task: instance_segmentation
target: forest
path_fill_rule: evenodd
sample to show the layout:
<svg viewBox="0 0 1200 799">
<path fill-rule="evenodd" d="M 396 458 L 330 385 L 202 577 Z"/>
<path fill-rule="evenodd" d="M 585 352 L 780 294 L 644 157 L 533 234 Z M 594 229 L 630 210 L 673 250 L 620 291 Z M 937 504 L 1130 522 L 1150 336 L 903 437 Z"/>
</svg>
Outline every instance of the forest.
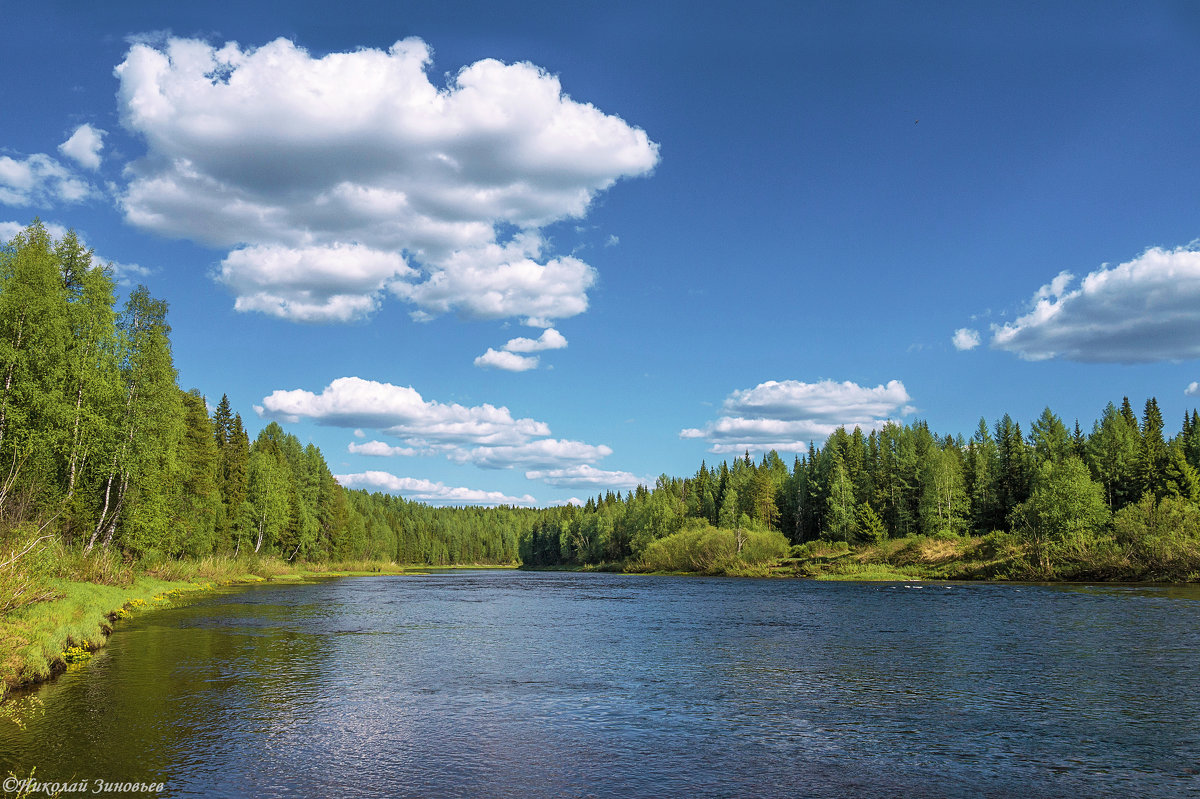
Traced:
<svg viewBox="0 0 1200 799">
<path fill-rule="evenodd" d="M 225 395 L 215 402 L 178 386 L 165 302 L 137 286 L 119 308 L 115 278 L 70 231 L 57 241 L 36 221 L 0 249 L 0 530 L 6 549 L 17 552 L 28 541 L 51 539 L 75 552 L 107 551 L 145 562 L 222 555 L 270 555 L 292 562 L 371 560 L 403 564 L 497 564 L 727 573 L 812 552 L 811 542 L 840 543 L 846 550 L 917 538 L 952 540 L 978 538 L 1007 546 L 1030 572 L 1053 576 L 1064 563 L 1108 563 L 1109 575 L 1194 577 L 1200 568 L 1200 417 L 1194 409 L 1170 437 L 1154 397 L 1137 414 L 1128 398 L 1106 406 L 1088 430 L 1067 424 L 1048 407 L 1025 431 L 1007 414 L 990 425 L 982 418 L 971 438 L 933 433 L 925 422 L 889 423 L 869 432 L 841 429 L 788 464 L 775 452 L 701 465 L 691 477 L 660 476 L 654 486 L 590 497 L 582 507 L 433 507 L 386 494 L 347 490 L 336 482 L 320 451 L 271 422 L 252 440 Z"/>
<path fill-rule="evenodd" d="M 251 442 L 242 419 L 223 395 L 213 408 L 199 392 L 180 390 L 172 355 L 166 304 L 139 285 L 119 308 L 113 270 L 96 261 L 72 231 L 57 241 L 36 221 L 0 250 L 0 527 L 7 544 L 50 535 L 77 551 L 112 550 L 137 559 L 192 558 L 213 554 L 271 554 L 290 561 L 373 560 L 434 564 L 514 562 L 520 532 L 529 526 L 529 510 L 430 507 L 392 496 L 345 490 L 335 481 L 321 452 L 271 422 Z"/>
</svg>

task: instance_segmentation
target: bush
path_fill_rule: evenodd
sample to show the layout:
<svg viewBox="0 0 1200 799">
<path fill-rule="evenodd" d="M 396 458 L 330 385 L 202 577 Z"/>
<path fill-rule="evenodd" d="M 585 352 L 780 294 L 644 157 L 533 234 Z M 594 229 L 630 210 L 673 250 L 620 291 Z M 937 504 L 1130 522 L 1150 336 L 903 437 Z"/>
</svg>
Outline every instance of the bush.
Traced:
<svg viewBox="0 0 1200 799">
<path fill-rule="evenodd" d="M 700 524 L 649 543 L 643 553 L 638 567 L 648 571 L 668 571 L 716 574 L 737 570 L 746 565 L 761 565 L 788 555 L 788 542 L 780 532 L 741 529 L 741 552 L 738 551 L 738 531 L 714 528 L 706 524 Z"/>
<path fill-rule="evenodd" d="M 849 553 L 849 544 L 843 540 L 829 541 L 820 539 L 792 546 L 790 550 L 790 557 L 806 559 L 811 558 L 829 558 Z"/>
<path fill-rule="evenodd" d="M 1156 575 L 1168 573 L 1186 574 L 1200 567 L 1200 510 L 1194 504 L 1178 497 L 1168 496 L 1158 501 L 1148 493 L 1138 502 L 1122 509 L 1114 516 L 1113 523 L 1115 537 L 1118 544 L 1127 551 L 1135 563 Z"/>
</svg>

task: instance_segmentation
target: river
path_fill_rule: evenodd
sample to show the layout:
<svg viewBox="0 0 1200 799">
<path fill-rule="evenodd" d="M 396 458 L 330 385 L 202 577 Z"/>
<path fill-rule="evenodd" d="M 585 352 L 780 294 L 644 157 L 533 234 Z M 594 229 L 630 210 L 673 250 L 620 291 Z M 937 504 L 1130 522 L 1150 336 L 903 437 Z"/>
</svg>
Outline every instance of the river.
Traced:
<svg viewBox="0 0 1200 799">
<path fill-rule="evenodd" d="M 200 600 L 124 621 L 97 657 L 38 690 L 46 711 L 23 731 L 0 719 L 0 775 L 36 773 L 38 780 L 164 783 L 160 796 L 185 797 L 613 797 L 1182 796 L 1200 791 L 1200 593 L 1197 587 L 854 583 L 465 570 L 421 576 L 348 578 L 224 589 Z"/>
</svg>

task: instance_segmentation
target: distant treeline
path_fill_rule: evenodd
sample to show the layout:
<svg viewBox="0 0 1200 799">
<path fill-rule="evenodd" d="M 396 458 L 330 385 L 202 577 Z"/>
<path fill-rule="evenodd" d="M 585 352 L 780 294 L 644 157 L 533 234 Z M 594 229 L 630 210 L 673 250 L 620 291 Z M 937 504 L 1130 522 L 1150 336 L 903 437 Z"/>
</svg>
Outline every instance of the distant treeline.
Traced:
<svg viewBox="0 0 1200 799">
<path fill-rule="evenodd" d="M 660 477 L 653 488 L 598 495 L 579 508 L 437 508 L 391 496 L 343 489 L 333 478 L 320 451 L 271 423 L 252 441 L 224 395 L 212 411 L 200 393 L 180 391 L 172 358 L 166 304 L 138 286 L 118 311 L 113 276 L 71 232 L 56 242 L 37 221 L 0 249 L 0 534 L 53 535 L 81 549 L 118 549 L 132 557 L 184 557 L 255 552 L 296 560 L 375 560 L 436 564 L 521 562 L 536 566 L 614 564 L 724 570 L 731 562 L 760 563 L 786 554 L 787 545 L 822 539 L 856 545 L 912 536 L 1007 535 L 1023 544 L 1033 561 L 1051 571 L 1055 561 L 1096 555 L 1155 566 L 1200 560 L 1200 416 L 1192 410 L 1176 435 L 1167 439 L 1157 402 L 1151 397 L 1137 416 L 1128 399 L 1108 406 L 1086 434 L 1076 421 L 1072 431 L 1048 407 L 1025 433 L 1007 414 L 990 427 L 983 419 L 971 439 L 932 433 L 924 422 L 886 425 L 867 434 L 842 428 L 788 465 L 773 450 L 757 461 L 748 454 L 684 478 Z"/>
<path fill-rule="evenodd" d="M 112 270 L 94 260 L 72 231 L 55 242 L 41 223 L 36 221 L 0 250 L 0 526 L 7 531 L 51 530 L 67 543 L 88 549 L 117 548 L 133 556 L 195 557 L 210 554 L 270 553 L 291 560 L 379 559 L 432 564 L 513 562 L 519 535 L 533 523 L 533 510 L 460 508 L 438 509 L 390 496 L 343 489 L 332 476 L 320 451 L 271 423 L 251 443 L 240 418 L 224 395 L 211 413 L 201 394 L 179 390 L 171 350 L 166 304 L 138 286 L 118 311 Z"/>
<path fill-rule="evenodd" d="M 820 539 L 861 545 L 910 536 L 952 537 L 1008 532 L 1027 547 L 1034 564 L 1052 572 L 1054 562 L 1105 555 L 1109 562 L 1118 556 L 1150 570 L 1183 558 L 1194 561 L 1200 541 L 1200 417 L 1193 409 L 1175 437 L 1167 439 L 1156 399 L 1147 400 L 1139 420 L 1127 397 L 1118 405 L 1110 403 L 1086 435 L 1076 421 L 1072 431 L 1047 407 L 1026 434 L 1007 413 L 990 428 L 983 418 L 971 439 L 932 433 L 923 421 L 903 426 L 890 421 L 877 431 L 836 429 L 822 448 L 812 447 L 789 466 L 773 450 L 756 462 L 749 454 L 711 469 L 705 462 L 690 479 L 660 477 L 653 491 L 642 487 L 624 497 L 609 493 L 588 501 L 585 507 L 547 510 L 521 544 L 521 560 L 533 564 L 590 564 L 641 558 L 653 541 L 680 536 L 695 538 L 699 529 L 782 531 L 794 545 Z"/>
</svg>

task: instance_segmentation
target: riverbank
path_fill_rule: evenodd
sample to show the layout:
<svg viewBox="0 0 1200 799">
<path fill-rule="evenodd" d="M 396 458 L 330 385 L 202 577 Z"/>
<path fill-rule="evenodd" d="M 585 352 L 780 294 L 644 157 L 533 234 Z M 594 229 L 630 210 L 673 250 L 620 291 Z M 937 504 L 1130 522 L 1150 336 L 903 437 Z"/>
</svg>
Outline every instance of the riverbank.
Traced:
<svg viewBox="0 0 1200 799">
<path fill-rule="evenodd" d="M 771 575 L 831 580 L 911 580 L 1087 582 L 1197 582 L 1200 578 L 1200 559 L 1192 547 L 1150 551 L 1120 547 L 1114 541 L 1066 542 L 1040 553 L 1031 543 L 1013 534 L 997 532 L 982 536 L 943 537 L 911 536 L 852 547 L 843 542 L 816 541 L 792 547 L 789 556 L 770 566 Z"/>
<path fill-rule="evenodd" d="M 1122 548 L 1112 541 L 1065 543 L 1040 553 L 1032 544 L 1011 533 L 996 532 L 983 536 L 914 536 L 852 546 L 845 542 L 820 540 L 792 546 L 784 556 L 747 562 L 735 556 L 676 558 L 664 568 L 643 558 L 594 564 L 521 567 L 531 569 L 638 573 L 645 574 L 796 578 L 844 581 L 907 581 L 918 580 L 1054 582 L 1200 582 L 1200 552 L 1193 546 Z M 705 565 L 689 568 L 689 563 Z"/>
<path fill-rule="evenodd" d="M 225 586 L 270 581 L 289 581 L 355 575 L 420 575 L 426 567 L 369 561 L 326 563 L 292 563 L 273 557 L 206 558 L 197 560 L 173 560 L 152 564 L 130 565 L 106 554 L 59 559 L 53 572 L 33 577 L 35 599 L 0 615 L 0 700 L 15 688 L 44 681 L 99 649 L 121 620 L 149 610 L 164 607 Z"/>
</svg>

